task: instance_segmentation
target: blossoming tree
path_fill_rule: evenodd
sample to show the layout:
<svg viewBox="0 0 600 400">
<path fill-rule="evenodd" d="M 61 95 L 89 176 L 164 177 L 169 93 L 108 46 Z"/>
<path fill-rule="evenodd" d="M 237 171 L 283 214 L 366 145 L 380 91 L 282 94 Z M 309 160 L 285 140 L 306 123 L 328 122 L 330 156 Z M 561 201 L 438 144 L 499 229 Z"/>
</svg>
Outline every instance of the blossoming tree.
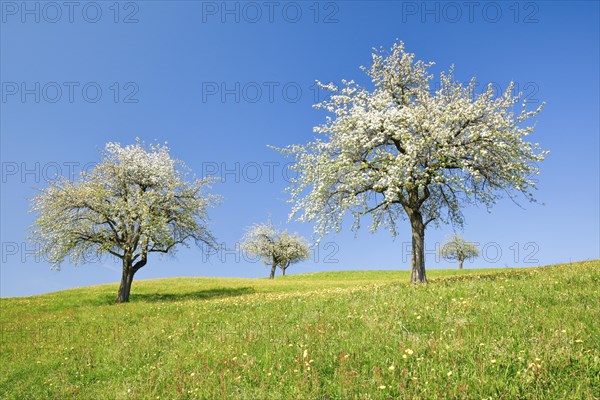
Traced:
<svg viewBox="0 0 600 400">
<path fill-rule="evenodd" d="M 459 263 L 459 269 L 463 269 L 463 265 L 464 261 L 479 256 L 479 248 L 475 243 L 467 242 L 464 238 L 457 234 L 454 234 L 448 238 L 446 242 L 441 247 L 439 253 L 442 257 L 451 260 L 457 260 Z"/>
<path fill-rule="evenodd" d="M 33 210 L 39 214 L 34 224 L 32 238 L 39 245 L 40 253 L 57 267 L 68 257 L 75 264 L 81 264 L 90 255 L 109 254 L 122 260 L 122 276 L 116 302 L 129 302 L 131 286 L 135 273 L 146 265 L 149 253 L 173 253 L 178 245 L 187 245 L 191 242 L 213 245 L 215 240 L 207 228 L 207 209 L 217 201 L 216 196 L 202 193 L 209 183 L 206 179 L 187 181 L 185 164 L 170 157 L 167 146 L 153 145 L 146 147 L 139 140 L 136 144 L 123 147 L 115 143 L 108 143 L 103 153 L 104 159 L 91 172 L 82 174 L 78 183 L 63 179 L 52 183 L 33 200 Z"/>
<path fill-rule="evenodd" d="M 295 234 L 290 234 L 285 231 L 279 236 L 279 246 L 282 260 L 279 264 L 283 276 L 285 276 L 287 268 L 292 264 L 306 260 L 310 257 L 310 247 L 303 237 Z"/>
<path fill-rule="evenodd" d="M 291 264 L 308 259 L 310 255 L 310 249 L 304 238 L 296 234 L 290 234 L 286 230 L 282 231 L 277 230 L 270 222 L 267 223 L 254 225 L 248 231 L 244 237 L 242 243 L 242 249 L 251 255 L 261 258 L 266 265 L 271 265 L 269 278 L 273 280 L 277 266 L 281 268 L 283 276 L 285 271 Z"/>
<path fill-rule="evenodd" d="M 524 125 L 525 121 L 537 115 L 543 107 L 527 111 L 524 99 L 522 110 L 514 114 L 522 94 L 514 95 L 512 82 L 502 95 L 496 97 L 491 83 L 483 94 L 475 95 L 476 83 L 474 77 L 468 85 L 455 81 L 452 68 L 440 74 L 438 90 L 430 88 L 432 76 L 428 70 L 434 64 L 415 60 L 415 55 L 405 51 L 404 43 L 394 43 L 391 51 L 377 50 L 373 55 L 371 68 L 361 68 L 374 83 L 371 90 L 351 81 L 342 81 L 342 86 L 318 83 L 322 88 L 331 92 L 331 96 L 314 107 L 333 113 L 323 124 L 313 129 L 324 136 L 304 145 L 294 145 L 278 150 L 297 159 L 293 167 L 298 172 L 289 189 L 294 204 L 292 214 L 302 221 L 315 222 L 315 230 L 321 237 L 332 230 L 339 231 L 343 217 L 348 211 L 354 218 L 353 229 L 359 229 L 362 216 L 368 215 L 372 218 L 371 231 L 385 226 L 395 236 L 399 219 L 408 218 L 412 229 L 412 282 L 426 282 L 424 251 L 425 228 L 431 223 L 449 222 L 460 225 L 463 221 L 461 207 L 467 204 L 481 203 L 490 208 L 503 193 L 512 198 L 519 191 L 533 201 L 531 190 L 536 187 L 532 176 L 538 172 L 537 163 L 543 160 L 546 152 L 524 139 L 534 130 L 533 125 Z"/>
</svg>

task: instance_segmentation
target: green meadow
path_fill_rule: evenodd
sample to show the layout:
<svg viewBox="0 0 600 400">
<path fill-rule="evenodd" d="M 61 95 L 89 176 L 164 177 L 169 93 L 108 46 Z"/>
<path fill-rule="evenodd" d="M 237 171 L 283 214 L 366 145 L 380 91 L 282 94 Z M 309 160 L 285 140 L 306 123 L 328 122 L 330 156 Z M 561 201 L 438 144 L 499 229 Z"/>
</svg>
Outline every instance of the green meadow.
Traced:
<svg viewBox="0 0 600 400">
<path fill-rule="evenodd" d="M 130 303 L 114 305 L 117 284 L 88 287 L 29 297 L 1 299 L 0 399 L 434 399 L 600 399 L 600 260 L 526 269 L 428 270 L 429 285 L 410 286 L 408 271 L 365 271 L 310 273 L 265 279 L 183 278 L 134 281 Z"/>
</svg>

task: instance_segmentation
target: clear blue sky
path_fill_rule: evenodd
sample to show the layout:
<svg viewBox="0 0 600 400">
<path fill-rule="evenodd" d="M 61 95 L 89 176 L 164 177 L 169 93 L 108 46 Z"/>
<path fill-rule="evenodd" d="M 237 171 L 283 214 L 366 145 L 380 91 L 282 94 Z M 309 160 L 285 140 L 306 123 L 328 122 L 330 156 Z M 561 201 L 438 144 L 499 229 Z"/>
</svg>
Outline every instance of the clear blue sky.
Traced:
<svg viewBox="0 0 600 400">
<path fill-rule="evenodd" d="M 225 201 L 211 212 L 213 232 L 227 248 L 233 248 L 248 226 L 271 217 L 274 222 L 310 237 L 312 226 L 286 222 L 290 208 L 286 195 L 285 160 L 266 146 L 308 142 L 313 138 L 312 127 L 324 120 L 324 114 L 310 107 L 315 101 L 314 80 L 339 81 L 343 78 L 366 82 L 359 66 L 369 64 L 372 46 L 390 46 L 397 37 L 420 59 L 436 61 L 435 73 L 454 64 L 460 80 L 476 76 L 482 87 L 491 82 L 503 90 L 512 79 L 532 103 L 543 100 L 547 103 L 531 139 L 552 152 L 542 165 L 537 198 L 544 205 L 526 204 L 522 210 L 506 198 L 489 213 L 484 208 L 467 208 L 464 236 L 485 246 L 485 256 L 465 266 L 469 268 L 537 265 L 599 258 L 599 2 L 478 2 L 470 7 L 461 2 L 344 1 L 334 2 L 226 2 L 166 1 L 111 2 L 77 2 L 71 7 L 58 3 L 1 1 L 0 49 L 2 182 L 1 187 L 1 296 L 21 296 L 80 286 L 119 281 L 119 265 L 108 258 L 75 268 L 67 263 L 60 272 L 51 271 L 47 263 L 32 256 L 26 238 L 34 216 L 28 212 L 30 198 L 57 173 L 77 172 L 99 159 L 98 151 L 108 140 L 129 144 L 139 137 L 146 141 L 169 141 L 173 156 L 185 161 L 197 175 L 224 175 L 224 181 L 213 186 Z M 348 230 L 325 238 L 314 260 L 291 267 L 292 272 L 358 269 L 408 269 L 409 259 L 405 244 L 410 241 L 409 224 L 403 223 L 400 236 L 393 240 L 386 231 L 371 235 L 366 229 L 356 235 Z M 198 248 L 183 249 L 174 257 L 152 257 L 148 265 L 137 274 L 136 279 L 178 276 L 265 276 L 269 271 L 262 265 L 223 251 L 206 261 Z M 429 253 L 453 228 L 448 226 L 426 231 L 426 246 Z M 431 255 L 427 258 L 427 268 L 456 267 Z"/>
</svg>

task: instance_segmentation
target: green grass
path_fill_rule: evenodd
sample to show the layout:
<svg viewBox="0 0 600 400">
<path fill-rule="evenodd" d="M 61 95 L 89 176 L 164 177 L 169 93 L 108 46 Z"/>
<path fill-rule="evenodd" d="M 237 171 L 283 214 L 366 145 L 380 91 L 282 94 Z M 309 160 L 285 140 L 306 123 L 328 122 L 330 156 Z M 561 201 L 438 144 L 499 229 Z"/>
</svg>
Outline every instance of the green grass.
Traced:
<svg viewBox="0 0 600 400">
<path fill-rule="evenodd" d="M 428 271 L 430 285 L 410 287 L 407 271 L 368 271 L 316 273 L 264 279 L 187 278 L 134 281 L 131 304 L 113 305 L 117 284 L 75 289 L 27 298 L 1 299 L 0 399 L 389 399 L 406 398 L 599 399 L 600 391 L 600 260 L 530 269 Z"/>
</svg>

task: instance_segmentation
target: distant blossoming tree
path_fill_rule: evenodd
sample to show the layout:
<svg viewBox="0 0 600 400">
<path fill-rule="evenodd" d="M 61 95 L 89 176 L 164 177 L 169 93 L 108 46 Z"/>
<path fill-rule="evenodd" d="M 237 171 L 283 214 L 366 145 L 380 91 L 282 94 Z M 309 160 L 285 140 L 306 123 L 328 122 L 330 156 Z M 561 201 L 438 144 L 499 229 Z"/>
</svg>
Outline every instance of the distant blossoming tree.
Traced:
<svg viewBox="0 0 600 400">
<path fill-rule="evenodd" d="M 431 223 L 449 222 L 460 226 L 464 220 L 460 208 L 468 204 L 481 203 L 490 208 L 503 193 L 513 198 L 515 192 L 520 192 L 533 201 L 531 190 L 536 187 L 532 176 L 538 172 L 537 163 L 542 161 L 546 152 L 524 139 L 535 129 L 522 123 L 540 113 L 542 106 L 528 112 L 524 100 L 522 112 L 514 113 L 522 94 L 512 95 L 513 84 L 499 97 L 495 97 L 493 85 L 489 85 L 485 93 L 475 96 L 476 82 L 473 78 L 467 86 L 454 80 L 452 66 L 449 72 L 440 74 L 439 89 L 434 91 L 430 86 L 431 75 L 429 69 L 434 64 L 415 60 L 415 55 L 405 51 L 403 42 L 394 44 L 390 52 L 375 51 L 371 68 L 362 68 L 374 84 L 372 91 L 345 79 L 341 88 L 333 84 L 318 84 L 332 93 L 330 97 L 314 107 L 333 113 L 325 123 L 313 129 L 324 136 L 305 145 L 294 145 L 278 150 L 297 160 L 292 168 L 298 172 L 289 189 L 294 205 L 291 216 L 296 216 L 301 221 L 315 222 L 315 230 L 321 237 L 332 230 L 340 231 L 342 217 L 348 212 L 354 217 L 353 230 L 360 227 L 361 217 L 368 215 L 372 218 L 371 231 L 385 226 L 395 236 L 399 219 L 409 218 L 412 230 L 412 267 L 411 282 L 426 282 L 424 251 L 425 228 Z"/>
<path fill-rule="evenodd" d="M 123 147 L 115 143 L 107 143 L 102 162 L 89 173 L 82 173 L 79 182 L 74 182 L 64 179 L 52 183 L 34 199 L 32 208 L 38 215 L 34 225 L 32 239 L 39 245 L 40 253 L 58 267 L 67 257 L 76 264 L 84 262 L 89 255 L 109 254 L 122 260 L 122 277 L 116 301 L 120 303 L 129 301 L 131 286 L 135 273 L 146 265 L 149 253 L 173 253 L 178 245 L 187 245 L 191 242 L 214 245 L 214 239 L 207 227 L 207 209 L 218 200 L 215 196 L 202 193 L 209 183 L 206 179 L 186 181 L 187 169 L 183 163 L 171 158 L 166 145 L 152 145 L 147 148 L 139 140 L 136 144 Z"/>
<path fill-rule="evenodd" d="M 284 231 L 279 238 L 279 245 L 283 261 L 278 264 L 280 268 L 284 277 L 287 269 L 290 265 L 301 261 L 306 260 L 310 257 L 310 248 L 307 242 L 300 235 L 290 234 Z"/>
<path fill-rule="evenodd" d="M 479 247 L 474 243 L 468 242 L 458 234 L 454 234 L 442 245 L 439 252 L 442 257 L 451 260 L 457 260 L 459 263 L 459 269 L 463 269 L 463 265 L 464 261 L 479 256 Z"/>
<path fill-rule="evenodd" d="M 254 225 L 248 231 L 244 237 L 242 243 L 242 249 L 251 255 L 261 258 L 265 264 L 271 266 L 269 278 L 273 280 L 277 266 L 281 268 L 283 276 L 288 267 L 292 264 L 308 259 L 310 255 L 310 249 L 304 238 L 296 234 L 290 234 L 286 230 L 282 231 L 277 230 L 270 222 L 267 223 Z"/>
</svg>

